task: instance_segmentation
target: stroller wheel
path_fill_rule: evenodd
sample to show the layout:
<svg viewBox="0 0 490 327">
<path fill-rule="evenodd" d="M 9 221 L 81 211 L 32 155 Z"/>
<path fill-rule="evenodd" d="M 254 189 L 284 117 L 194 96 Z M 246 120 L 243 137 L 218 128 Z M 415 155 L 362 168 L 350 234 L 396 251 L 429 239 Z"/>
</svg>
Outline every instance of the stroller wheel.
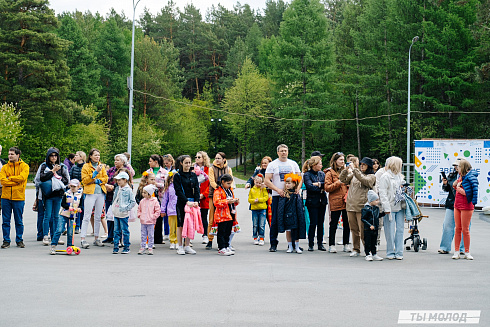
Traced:
<svg viewBox="0 0 490 327">
<path fill-rule="evenodd" d="M 423 241 L 422 250 L 426 250 L 427 248 L 427 239 L 425 238 L 423 238 Z"/>
</svg>

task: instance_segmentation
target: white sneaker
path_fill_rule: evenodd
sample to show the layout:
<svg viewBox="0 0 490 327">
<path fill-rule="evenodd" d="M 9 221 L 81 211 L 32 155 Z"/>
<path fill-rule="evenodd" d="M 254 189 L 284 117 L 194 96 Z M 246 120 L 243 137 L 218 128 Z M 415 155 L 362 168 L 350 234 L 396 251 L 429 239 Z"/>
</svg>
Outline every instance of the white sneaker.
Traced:
<svg viewBox="0 0 490 327">
<path fill-rule="evenodd" d="M 83 240 L 81 242 L 81 246 L 84 250 L 85 249 L 89 248 L 89 243 L 87 241 Z"/>
<path fill-rule="evenodd" d="M 360 255 L 359 252 L 353 251 L 350 255 L 350 257 L 358 257 Z"/>
<path fill-rule="evenodd" d="M 253 243 L 254 245 L 258 245 L 259 243 L 258 239 L 254 239 Z"/>
<path fill-rule="evenodd" d="M 235 251 L 233 250 L 229 247 L 225 249 L 226 251 L 231 253 L 231 255 L 234 255 L 235 253 Z"/>
<path fill-rule="evenodd" d="M 258 244 L 259 246 L 263 246 L 265 244 L 264 240 L 260 240 Z"/>
<path fill-rule="evenodd" d="M 332 246 L 329 246 L 329 248 L 328 252 L 331 253 L 337 253 L 337 251 L 334 245 L 330 245 Z"/>
<path fill-rule="evenodd" d="M 169 235 L 164 235 L 163 237 L 163 241 L 168 241 L 169 239 Z"/>
<path fill-rule="evenodd" d="M 56 245 L 51 245 L 50 251 L 50 255 L 55 255 L 56 253 Z"/>
<path fill-rule="evenodd" d="M 42 243 L 44 246 L 48 246 L 50 244 L 50 240 L 49 236 L 44 236 L 43 239 Z"/>
<path fill-rule="evenodd" d="M 173 243 L 170 244 L 170 249 L 173 250 L 176 248 L 176 245 Z"/>
<path fill-rule="evenodd" d="M 293 252 L 293 248 L 292 247 L 288 247 L 287 251 L 285 252 L 288 253 L 292 253 Z"/>
<path fill-rule="evenodd" d="M 373 260 L 376 261 L 381 261 L 384 259 L 381 257 L 377 254 L 376 254 L 372 256 Z"/>
<path fill-rule="evenodd" d="M 100 239 L 96 239 L 93 243 L 94 246 L 104 247 L 105 246 Z"/>
<path fill-rule="evenodd" d="M 232 250 L 233 251 L 235 251 L 235 248 L 230 244 L 228 248 Z"/>
<path fill-rule="evenodd" d="M 365 257 L 366 262 L 367 261 L 373 261 L 373 258 L 371 254 L 367 255 Z"/>
<path fill-rule="evenodd" d="M 184 246 L 179 246 L 177 247 L 177 251 L 176 253 L 180 255 L 185 255 L 186 253 L 183 247 Z"/>
<path fill-rule="evenodd" d="M 232 253 L 228 251 L 224 248 L 218 251 L 218 255 L 224 256 L 228 256 L 232 255 Z"/>
<path fill-rule="evenodd" d="M 302 254 L 303 252 L 299 247 L 299 246 L 295 248 L 295 252 L 299 254 Z"/>
<path fill-rule="evenodd" d="M 188 254 L 194 254 L 192 255 L 196 254 L 196 251 L 191 248 L 190 246 L 186 246 L 184 249 L 185 253 Z"/>
<path fill-rule="evenodd" d="M 202 237 L 202 244 L 207 244 L 209 241 L 208 237 L 205 235 Z"/>
<path fill-rule="evenodd" d="M 457 259 L 455 260 L 460 259 L 460 255 L 458 251 L 456 251 L 452 257 L 452 259 Z"/>
<path fill-rule="evenodd" d="M 63 240 L 59 239 L 58 241 L 58 245 L 64 245 L 65 243 Z"/>
<path fill-rule="evenodd" d="M 347 244 L 343 246 L 343 252 L 352 252 L 352 251 L 349 245 Z"/>
<path fill-rule="evenodd" d="M 473 260 L 473 258 L 469 252 L 467 253 L 465 253 L 465 259 L 469 260 Z"/>
</svg>

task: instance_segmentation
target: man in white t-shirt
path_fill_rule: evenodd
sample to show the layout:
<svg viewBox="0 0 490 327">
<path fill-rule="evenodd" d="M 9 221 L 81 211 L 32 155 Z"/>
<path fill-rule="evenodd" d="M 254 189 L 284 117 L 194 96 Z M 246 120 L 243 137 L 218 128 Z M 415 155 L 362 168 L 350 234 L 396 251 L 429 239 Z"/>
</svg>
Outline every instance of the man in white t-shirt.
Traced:
<svg viewBox="0 0 490 327">
<path fill-rule="evenodd" d="M 276 252 L 278 242 L 277 238 L 278 234 L 277 219 L 277 210 L 279 198 L 284 196 L 284 177 L 286 174 L 293 173 L 300 175 L 301 171 L 298 165 L 295 161 L 288 159 L 288 148 L 285 144 L 281 144 L 277 148 L 278 159 L 271 162 L 267 167 L 265 174 L 265 185 L 272 190 L 272 203 L 271 207 L 272 211 L 272 215 L 270 227 L 270 252 Z M 298 194 L 300 192 L 302 183 L 299 183 L 297 190 Z"/>
</svg>

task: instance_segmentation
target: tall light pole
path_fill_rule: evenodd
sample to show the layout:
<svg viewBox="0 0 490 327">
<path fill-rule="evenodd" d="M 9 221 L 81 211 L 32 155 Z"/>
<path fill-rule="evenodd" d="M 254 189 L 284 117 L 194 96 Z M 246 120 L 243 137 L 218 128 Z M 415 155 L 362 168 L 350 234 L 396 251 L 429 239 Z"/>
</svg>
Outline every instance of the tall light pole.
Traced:
<svg viewBox="0 0 490 327">
<path fill-rule="evenodd" d="M 132 143 L 132 125 L 133 103 L 133 90 L 134 68 L 134 49 L 135 27 L 135 15 L 136 7 L 141 0 L 137 0 L 136 5 L 134 0 L 133 1 L 133 10 L 132 33 L 131 57 L 131 65 L 129 85 L 130 94 L 129 97 L 129 106 L 128 129 L 128 144 L 127 151 L 131 157 Z"/>
<path fill-rule="evenodd" d="M 411 70 L 410 66 L 411 62 L 411 49 L 414 43 L 418 41 L 419 37 L 415 36 L 412 40 L 412 42 L 409 49 L 408 70 L 408 99 L 407 120 L 407 161 L 406 182 L 410 184 L 410 118 L 410 84 Z"/>
</svg>

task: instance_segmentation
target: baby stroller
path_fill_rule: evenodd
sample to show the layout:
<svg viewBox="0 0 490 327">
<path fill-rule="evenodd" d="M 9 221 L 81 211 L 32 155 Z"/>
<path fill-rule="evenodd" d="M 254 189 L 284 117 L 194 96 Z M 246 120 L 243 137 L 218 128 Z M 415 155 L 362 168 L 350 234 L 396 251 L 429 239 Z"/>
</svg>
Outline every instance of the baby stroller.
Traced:
<svg viewBox="0 0 490 327">
<path fill-rule="evenodd" d="M 409 225 L 409 232 L 410 236 L 404 240 L 404 246 L 409 240 L 413 241 L 411 245 L 406 246 L 406 250 L 410 250 L 413 246 L 414 251 L 418 252 L 421 247 L 423 251 L 427 249 L 427 239 L 425 238 L 421 239 L 419 232 L 418 223 L 424 218 L 428 218 L 428 216 L 423 216 L 417 202 L 413 198 L 413 189 L 406 184 L 402 187 L 401 196 L 405 202 L 406 206 L 405 211 L 406 220 Z"/>
</svg>

